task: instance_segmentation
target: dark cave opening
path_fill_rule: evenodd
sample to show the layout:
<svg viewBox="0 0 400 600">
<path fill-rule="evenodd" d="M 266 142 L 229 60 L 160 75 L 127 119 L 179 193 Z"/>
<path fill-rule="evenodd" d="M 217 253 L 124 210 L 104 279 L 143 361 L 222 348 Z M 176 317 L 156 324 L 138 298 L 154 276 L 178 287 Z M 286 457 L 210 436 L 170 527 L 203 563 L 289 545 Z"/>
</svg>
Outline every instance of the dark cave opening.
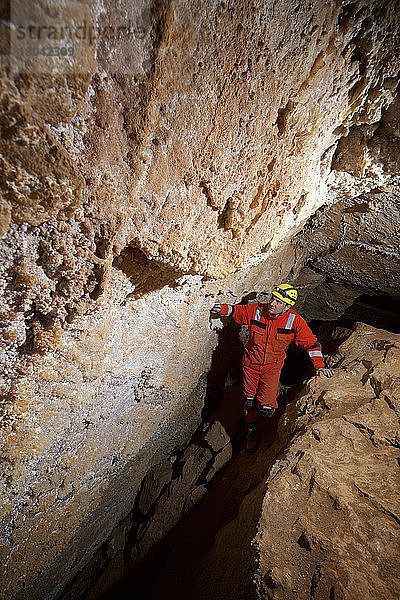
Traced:
<svg viewBox="0 0 400 600">
<path fill-rule="evenodd" d="M 400 297 L 394 297 L 386 295 L 371 295 L 363 294 L 347 309 L 343 316 L 338 319 L 337 324 L 344 327 L 352 327 L 353 322 L 361 321 L 374 327 L 384 329 L 394 333 L 400 333 Z"/>
<path fill-rule="evenodd" d="M 324 356 L 336 354 L 339 346 L 351 333 L 356 322 L 360 321 L 379 329 L 384 329 L 394 333 L 400 333 L 400 298 L 382 295 L 372 295 L 362 294 L 355 301 L 338 319 L 326 321 L 314 319 L 308 323 L 321 344 Z M 301 384 L 306 379 L 311 376 L 313 371 L 307 356 L 305 352 L 298 348 L 292 343 L 288 349 L 287 356 L 281 374 L 281 383 L 283 388 Z"/>
</svg>

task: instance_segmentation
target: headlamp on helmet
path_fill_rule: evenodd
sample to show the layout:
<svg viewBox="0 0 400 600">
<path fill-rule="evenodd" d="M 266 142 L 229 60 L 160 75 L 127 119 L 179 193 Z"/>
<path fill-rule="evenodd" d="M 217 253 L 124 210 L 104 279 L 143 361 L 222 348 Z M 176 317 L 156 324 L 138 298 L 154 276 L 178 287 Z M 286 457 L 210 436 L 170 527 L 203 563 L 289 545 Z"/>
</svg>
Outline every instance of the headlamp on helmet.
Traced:
<svg viewBox="0 0 400 600">
<path fill-rule="evenodd" d="M 273 296 L 287 304 L 294 306 L 298 296 L 298 292 L 292 285 L 284 283 L 279 285 L 275 286 L 271 292 Z"/>
</svg>

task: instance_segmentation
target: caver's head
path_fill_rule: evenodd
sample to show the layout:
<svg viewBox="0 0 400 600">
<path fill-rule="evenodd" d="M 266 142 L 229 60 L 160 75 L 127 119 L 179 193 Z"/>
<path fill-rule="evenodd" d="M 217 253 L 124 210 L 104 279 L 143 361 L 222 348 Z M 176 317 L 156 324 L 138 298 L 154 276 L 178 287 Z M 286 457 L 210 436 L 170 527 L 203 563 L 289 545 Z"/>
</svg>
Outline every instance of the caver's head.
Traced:
<svg viewBox="0 0 400 600">
<path fill-rule="evenodd" d="M 274 287 L 271 293 L 271 298 L 268 304 L 268 310 L 271 315 L 277 315 L 281 314 L 287 310 L 290 306 L 294 306 L 297 299 L 298 293 L 296 289 L 292 285 L 284 283 Z"/>
</svg>

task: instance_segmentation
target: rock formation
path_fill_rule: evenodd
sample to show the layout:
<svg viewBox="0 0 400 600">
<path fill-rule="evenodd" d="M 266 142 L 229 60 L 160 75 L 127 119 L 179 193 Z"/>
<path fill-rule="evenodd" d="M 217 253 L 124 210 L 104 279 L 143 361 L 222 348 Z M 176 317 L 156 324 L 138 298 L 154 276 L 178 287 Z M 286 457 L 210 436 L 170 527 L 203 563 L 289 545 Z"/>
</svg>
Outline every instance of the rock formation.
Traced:
<svg viewBox="0 0 400 600">
<path fill-rule="evenodd" d="M 399 192 L 399 168 L 400 144 L 399 140 L 400 102 L 398 98 L 383 114 L 379 123 L 372 126 L 355 126 L 339 143 L 332 162 L 333 169 L 328 179 L 331 198 L 337 200 L 333 206 L 321 208 L 310 220 L 303 232 L 297 236 L 298 250 L 306 264 L 296 279 L 296 284 L 313 293 L 313 298 L 308 297 L 303 307 L 308 315 L 314 318 L 335 319 L 347 309 L 357 297 L 363 294 L 400 298 L 400 260 L 398 231 L 400 199 Z"/>
<path fill-rule="evenodd" d="M 344 212 L 360 194 L 373 194 L 396 215 L 392 191 L 396 162 L 399 10 L 397 2 L 377 0 L 335 3 L 300 1 L 237 2 L 124 0 L 82 3 L 12 1 L 2 8 L 1 75 L 2 136 L 0 141 L 1 363 L 2 486 L 0 559 L 4 569 L 0 594 L 7 600 L 59 599 L 77 575 L 84 570 L 110 538 L 121 539 L 124 520 L 136 504 L 143 480 L 153 468 L 184 451 L 201 420 L 209 365 L 219 336 L 208 323 L 209 309 L 216 299 L 237 302 L 251 291 L 262 291 L 289 273 L 300 276 L 306 255 L 288 243 L 320 205 L 341 200 Z M 343 269 L 316 257 L 315 286 L 322 284 L 321 269 L 334 274 Z M 360 293 L 359 277 L 354 274 L 349 294 L 352 299 Z M 394 294 L 398 282 L 393 270 L 384 289 Z M 363 289 L 379 286 L 372 270 Z M 388 236 L 382 257 L 393 250 Z M 316 242 L 315 253 L 327 246 Z"/>
<path fill-rule="evenodd" d="M 257 539 L 257 548 L 260 555 L 258 581 L 267 598 L 290 600 L 294 598 L 366 598 L 398 598 L 400 591 L 400 580 L 397 567 L 399 553 L 400 507 L 398 490 L 399 474 L 399 421 L 400 413 L 398 368 L 400 356 L 400 337 L 359 323 L 354 333 L 340 348 L 341 357 L 334 381 L 314 380 L 296 404 L 297 417 L 294 428 L 289 427 L 293 418 L 290 409 L 281 424 L 281 435 L 293 437 L 284 457 L 277 461 L 269 474 Z"/>
</svg>

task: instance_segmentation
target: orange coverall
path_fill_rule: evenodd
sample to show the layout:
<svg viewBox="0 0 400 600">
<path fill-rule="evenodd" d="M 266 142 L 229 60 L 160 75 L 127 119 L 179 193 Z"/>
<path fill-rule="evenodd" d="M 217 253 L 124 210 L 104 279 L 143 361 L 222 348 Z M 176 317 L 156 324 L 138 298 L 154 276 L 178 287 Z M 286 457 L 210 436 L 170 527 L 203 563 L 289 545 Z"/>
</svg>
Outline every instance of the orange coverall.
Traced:
<svg viewBox="0 0 400 600">
<path fill-rule="evenodd" d="M 226 316 L 231 315 L 236 322 L 241 325 L 249 325 L 249 340 L 245 348 L 242 362 L 243 372 L 243 390 L 245 398 L 257 398 L 260 404 L 269 406 L 275 409 L 278 405 L 276 399 L 278 395 L 280 373 L 286 356 L 286 350 L 292 339 L 300 347 L 306 350 L 316 370 L 324 367 L 323 357 L 320 344 L 306 322 L 300 315 L 290 308 L 281 315 L 273 316 L 269 314 L 267 304 L 252 303 L 245 305 L 221 305 L 220 316 Z M 257 418 L 257 409 L 245 409 L 245 418 L 247 422 L 254 422 Z"/>
</svg>

